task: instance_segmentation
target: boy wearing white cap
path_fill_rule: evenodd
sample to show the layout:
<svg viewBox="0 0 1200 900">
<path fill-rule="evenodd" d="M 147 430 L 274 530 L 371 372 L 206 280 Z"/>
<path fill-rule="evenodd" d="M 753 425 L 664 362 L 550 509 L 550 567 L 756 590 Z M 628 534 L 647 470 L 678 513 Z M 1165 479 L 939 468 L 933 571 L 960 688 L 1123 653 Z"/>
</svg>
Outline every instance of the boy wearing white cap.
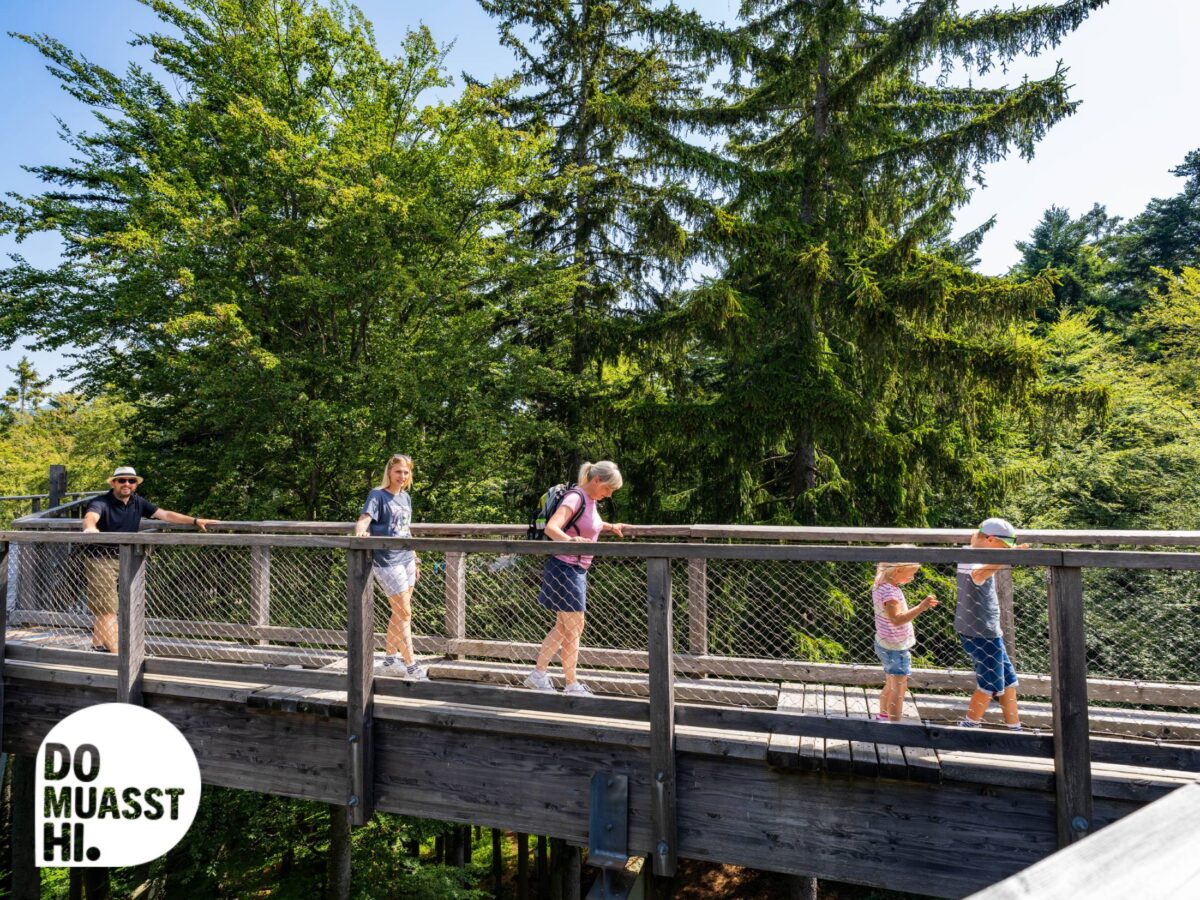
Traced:
<svg viewBox="0 0 1200 900">
<path fill-rule="evenodd" d="M 162 509 L 135 492 L 144 479 L 131 466 L 117 467 L 109 480 L 110 491 L 91 500 L 86 508 L 82 529 L 84 533 L 137 533 L 143 518 L 151 518 L 175 524 L 192 525 L 202 531 L 219 520 L 200 518 Z M 85 560 L 88 606 L 94 617 L 92 649 L 117 653 L 118 645 L 117 615 L 119 566 L 117 545 L 96 545 L 89 548 L 89 554 Z"/>
<path fill-rule="evenodd" d="M 1017 680 L 1015 671 L 1004 645 L 1000 621 L 1000 608 L 994 575 L 1008 565 L 974 564 L 959 564 L 957 572 L 957 601 L 955 617 L 955 628 L 964 649 L 973 662 L 977 685 L 961 725 L 967 727 L 978 727 L 989 704 L 995 698 L 1000 704 L 1006 725 L 1013 729 L 1021 728 L 1016 693 Z M 990 518 L 982 522 L 969 545 L 972 549 L 1027 549 L 1029 544 L 1017 545 L 1015 528 L 1002 518 Z"/>
</svg>

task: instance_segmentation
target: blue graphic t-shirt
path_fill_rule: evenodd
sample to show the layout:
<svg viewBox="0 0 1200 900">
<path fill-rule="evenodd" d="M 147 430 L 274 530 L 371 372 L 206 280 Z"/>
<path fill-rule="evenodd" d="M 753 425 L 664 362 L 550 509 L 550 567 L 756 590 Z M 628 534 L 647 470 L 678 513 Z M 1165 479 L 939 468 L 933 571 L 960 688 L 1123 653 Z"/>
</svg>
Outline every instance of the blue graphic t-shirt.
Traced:
<svg viewBox="0 0 1200 900">
<path fill-rule="evenodd" d="M 359 515 L 370 516 L 372 520 L 368 530 L 373 537 L 411 537 L 410 526 L 412 510 L 410 497 L 406 491 L 393 494 L 381 488 L 371 490 Z M 375 550 L 374 555 L 374 565 L 385 568 L 410 564 L 416 557 L 413 550 Z"/>
</svg>

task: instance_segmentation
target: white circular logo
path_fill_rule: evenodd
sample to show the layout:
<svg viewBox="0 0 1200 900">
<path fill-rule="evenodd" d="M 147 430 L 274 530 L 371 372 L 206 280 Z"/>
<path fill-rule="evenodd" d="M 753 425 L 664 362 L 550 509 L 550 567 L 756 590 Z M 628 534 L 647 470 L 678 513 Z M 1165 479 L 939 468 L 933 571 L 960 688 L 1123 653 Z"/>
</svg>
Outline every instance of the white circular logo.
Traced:
<svg viewBox="0 0 1200 900">
<path fill-rule="evenodd" d="M 185 835 L 195 816 L 200 799 L 200 772 L 193 750 L 178 729 L 162 716 L 134 704 L 106 703 L 79 710 L 55 725 L 44 739 L 38 754 L 36 786 L 37 807 L 36 857 L 39 867 L 136 866 L 165 854 Z"/>
</svg>

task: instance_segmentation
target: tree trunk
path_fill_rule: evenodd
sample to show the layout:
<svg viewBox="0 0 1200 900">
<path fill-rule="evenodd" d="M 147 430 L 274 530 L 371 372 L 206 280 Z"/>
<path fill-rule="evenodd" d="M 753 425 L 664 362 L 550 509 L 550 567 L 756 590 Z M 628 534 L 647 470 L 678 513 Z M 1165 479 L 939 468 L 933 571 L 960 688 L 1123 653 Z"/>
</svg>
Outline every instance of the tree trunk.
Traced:
<svg viewBox="0 0 1200 900">
<path fill-rule="evenodd" d="M 811 876 L 790 876 L 788 880 L 789 888 L 789 900 L 818 900 L 818 880 Z"/>
</svg>

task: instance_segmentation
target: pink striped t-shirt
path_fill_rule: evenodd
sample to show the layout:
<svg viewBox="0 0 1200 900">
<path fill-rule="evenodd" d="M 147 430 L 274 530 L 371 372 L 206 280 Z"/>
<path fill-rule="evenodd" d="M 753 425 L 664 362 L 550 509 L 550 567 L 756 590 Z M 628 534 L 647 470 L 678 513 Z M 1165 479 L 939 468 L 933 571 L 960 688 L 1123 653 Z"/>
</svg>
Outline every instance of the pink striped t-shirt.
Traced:
<svg viewBox="0 0 1200 900">
<path fill-rule="evenodd" d="M 595 541 L 601 533 L 602 523 L 595 501 L 581 490 L 572 490 L 561 500 L 560 507 L 569 510 L 568 521 L 580 508 L 580 502 L 584 503 L 584 509 L 573 527 L 566 532 L 570 536 L 580 536 L 589 541 Z M 558 560 L 588 569 L 593 561 L 593 556 L 565 555 L 555 555 Z"/>
<path fill-rule="evenodd" d="M 883 608 L 887 602 L 899 601 L 901 614 L 908 611 L 905 595 L 897 586 L 881 581 L 874 585 L 872 593 L 877 642 L 887 650 L 906 650 L 915 645 L 915 633 L 911 622 L 901 625 L 893 624 L 887 617 Z"/>
</svg>

